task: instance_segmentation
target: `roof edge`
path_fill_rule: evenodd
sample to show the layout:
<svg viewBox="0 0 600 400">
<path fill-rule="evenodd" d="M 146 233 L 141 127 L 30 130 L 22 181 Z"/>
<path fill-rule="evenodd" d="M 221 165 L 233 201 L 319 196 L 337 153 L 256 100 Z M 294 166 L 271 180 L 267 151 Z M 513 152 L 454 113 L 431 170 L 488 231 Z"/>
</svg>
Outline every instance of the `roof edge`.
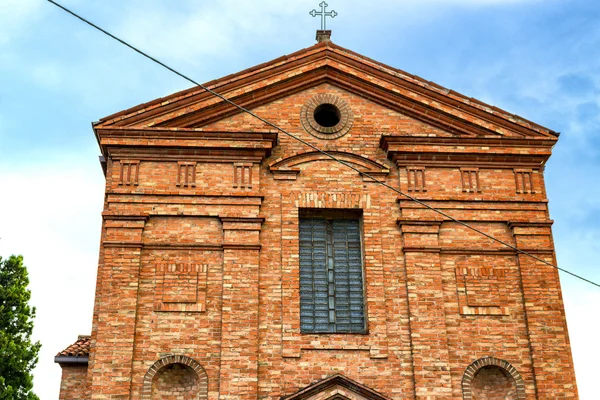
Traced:
<svg viewBox="0 0 600 400">
<path fill-rule="evenodd" d="M 87 365 L 89 362 L 89 357 L 87 356 L 55 356 L 54 358 L 54 362 L 59 364 L 62 365 Z"/>
<path fill-rule="evenodd" d="M 372 59 L 338 45 L 331 42 L 322 42 L 233 74 L 207 82 L 203 86 L 216 90 L 227 85 L 228 89 L 222 94 L 230 91 L 230 85 L 234 85 L 252 77 L 284 66 L 289 63 L 323 54 L 325 58 L 337 55 L 339 62 L 343 62 L 344 57 L 350 64 L 358 63 L 363 65 L 391 78 L 405 82 L 415 90 L 423 91 L 426 96 L 428 92 L 438 100 L 446 98 L 445 103 L 450 106 L 455 102 L 455 108 L 462 108 L 461 105 L 466 106 L 465 112 L 470 113 L 475 112 L 479 118 L 498 124 L 509 123 L 529 131 L 548 136 L 558 137 L 558 133 L 548 128 L 527 119 L 471 97 L 466 96 L 430 81 Z M 164 105 L 178 102 L 202 94 L 203 90 L 197 86 L 192 87 L 139 105 L 108 116 L 93 124 L 94 127 L 106 127 L 118 120 L 123 120 L 153 109 L 157 109 Z"/>
</svg>

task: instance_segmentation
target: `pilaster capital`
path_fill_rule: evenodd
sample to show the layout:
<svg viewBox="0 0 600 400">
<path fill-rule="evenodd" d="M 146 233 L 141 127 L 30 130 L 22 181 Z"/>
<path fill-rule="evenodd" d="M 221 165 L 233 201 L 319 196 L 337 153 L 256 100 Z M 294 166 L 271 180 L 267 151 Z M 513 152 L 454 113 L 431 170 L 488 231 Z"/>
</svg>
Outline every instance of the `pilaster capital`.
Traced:
<svg viewBox="0 0 600 400">
<path fill-rule="evenodd" d="M 260 231 L 265 219 L 261 217 L 219 217 L 223 225 L 223 230 L 239 230 Z"/>
<path fill-rule="evenodd" d="M 220 217 L 223 229 L 223 248 L 231 250 L 260 250 L 260 232 L 265 219 L 261 217 Z"/>
<path fill-rule="evenodd" d="M 400 228 L 402 233 L 423 234 L 438 234 L 443 220 L 428 220 L 406 219 L 398 219 L 397 224 Z"/>
</svg>

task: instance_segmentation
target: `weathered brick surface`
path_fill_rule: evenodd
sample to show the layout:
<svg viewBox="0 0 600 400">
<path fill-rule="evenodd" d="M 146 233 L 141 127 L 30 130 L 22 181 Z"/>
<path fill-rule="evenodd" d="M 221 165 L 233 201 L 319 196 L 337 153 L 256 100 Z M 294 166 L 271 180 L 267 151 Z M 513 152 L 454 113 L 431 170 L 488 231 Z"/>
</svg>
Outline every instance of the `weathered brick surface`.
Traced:
<svg viewBox="0 0 600 400">
<path fill-rule="evenodd" d="M 292 394 L 331 375 L 341 374 L 392 399 L 511 398 L 578 398 L 557 272 L 375 183 L 369 178 L 320 155 L 291 138 L 200 93 L 187 92 L 105 119 L 96 128 L 107 163 L 106 199 L 89 371 L 93 398 L 186 398 L 180 388 L 191 388 L 194 375 L 179 365 L 158 374 L 157 360 L 193 359 L 206 376 L 208 399 L 275 399 Z M 320 45 L 213 84 L 225 94 L 310 143 L 329 151 L 355 167 L 505 242 L 554 262 L 552 239 L 542 169 L 556 138 L 550 131 L 334 46 Z M 304 334 L 300 332 L 299 302 L 298 216 L 301 209 L 362 209 L 365 298 L 368 327 L 367 334 Z M 306 105 L 320 98 L 337 99 L 351 111 L 351 128 L 332 141 L 306 128 Z"/>
<path fill-rule="evenodd" d="M 61 383 L 59 398 L 60 400 L 85 399 L 89 398 L 90 395 L 86 377 L 88 369 L 86 365 L 61 365 L 62 370 Z"/>
</svg>

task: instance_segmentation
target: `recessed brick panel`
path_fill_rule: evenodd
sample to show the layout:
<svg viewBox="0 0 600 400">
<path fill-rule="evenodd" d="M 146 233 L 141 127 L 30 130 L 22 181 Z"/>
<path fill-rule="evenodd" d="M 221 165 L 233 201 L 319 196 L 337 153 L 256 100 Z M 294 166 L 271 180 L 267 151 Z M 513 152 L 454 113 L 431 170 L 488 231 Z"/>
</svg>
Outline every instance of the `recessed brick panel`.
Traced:
<svg viewBox="0 0 600 400">
<path fill-rule="evenodd" d="M 207 275 L 208 265 L 203 265 L 180 263 L 161 263 L 156 266 L 156 282 L 155 311 L 205 311 Z"/>
</svg>

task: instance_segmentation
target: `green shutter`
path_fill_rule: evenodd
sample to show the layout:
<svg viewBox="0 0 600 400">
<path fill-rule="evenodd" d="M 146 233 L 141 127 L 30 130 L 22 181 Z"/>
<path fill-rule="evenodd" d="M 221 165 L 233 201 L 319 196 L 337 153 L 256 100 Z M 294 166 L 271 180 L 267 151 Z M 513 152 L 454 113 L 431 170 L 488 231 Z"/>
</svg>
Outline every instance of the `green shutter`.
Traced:
<svg viewBox="0 0 600 400">
<path fill-rule="evenodd" d="M 301 218 L 299 231 L 300 243 L 300 306 L 301 332 L 328 333 L 364 333 L 365 327 L 362 263 L 359 220 L 352 219 Z"/>
</svg>

